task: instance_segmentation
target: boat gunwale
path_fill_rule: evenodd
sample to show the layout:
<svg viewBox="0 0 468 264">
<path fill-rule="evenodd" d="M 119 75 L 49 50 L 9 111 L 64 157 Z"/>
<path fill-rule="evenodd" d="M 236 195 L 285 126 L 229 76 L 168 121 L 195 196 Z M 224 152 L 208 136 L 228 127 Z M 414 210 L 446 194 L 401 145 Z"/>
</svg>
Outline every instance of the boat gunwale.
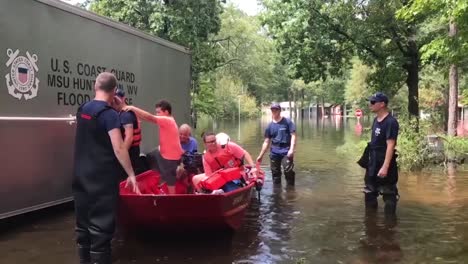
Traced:
<svg viewBox="0 0 468 264">
<path fill-rule="evenodd" d="M 212 197 L 217 197 L 217 198 L 221 197 L 226 198 L 233 195 L 250 190 L 255 186 L 255 183 L 251 182 L 246 186 L 240 188 L 226 193 L 220 194 L 137 194 L 131 193 L 119 194 L 121 198 L 122 197 L 145 197 L 166 198 L 180 198 L 185 197 L 183 198 L 203 197 L 204 200 L 207 197 L 214 198 Z"/>
</svg>

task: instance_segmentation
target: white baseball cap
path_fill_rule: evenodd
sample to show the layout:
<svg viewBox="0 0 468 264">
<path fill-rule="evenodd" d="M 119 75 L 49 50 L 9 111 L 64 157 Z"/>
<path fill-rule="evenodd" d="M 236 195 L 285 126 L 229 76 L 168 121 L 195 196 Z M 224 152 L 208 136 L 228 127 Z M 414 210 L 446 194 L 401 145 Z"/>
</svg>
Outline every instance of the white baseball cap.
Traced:
<svg viewBox="0 0 468 264">
<path fill-rule="evenodd" d="M 225 133 L 221 132 L 216 135 L 216 142 L 220 145 L 222 146 L 227 144 L 230 140 L 230 137 Z"/>
</svg>

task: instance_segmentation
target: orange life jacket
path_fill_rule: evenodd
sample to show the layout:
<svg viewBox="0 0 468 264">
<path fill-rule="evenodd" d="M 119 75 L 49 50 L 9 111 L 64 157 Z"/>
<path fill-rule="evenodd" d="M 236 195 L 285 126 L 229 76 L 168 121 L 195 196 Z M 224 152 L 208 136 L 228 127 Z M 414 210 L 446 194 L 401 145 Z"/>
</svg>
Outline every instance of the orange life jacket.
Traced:
<svg viewBox="0 0 468 264">
<path fill-rule="evenodd" d="M 240 179 L 242 176 L 242 170 L 239 168 L 227 168 L 229 169 L 224 169 L 216 172 L 212 175 L 200 182 L 200 185 L 204 188 L 211 191 L 216 190 L 220 188 L 229 182 Z"/>
<path fill-rule="evenodd" d="M 208 160 L 205 154 L 204 158 L 212 170 L 213 172 L 220 169 L 234 168 L 239 167 L 243 165 L 241 160 L 235 157 L 229 150 L 229 144 L 225 147 L 227 148 L 222 150 L 221 154 L 214 158 L 208 158 Z"/>
</svg>

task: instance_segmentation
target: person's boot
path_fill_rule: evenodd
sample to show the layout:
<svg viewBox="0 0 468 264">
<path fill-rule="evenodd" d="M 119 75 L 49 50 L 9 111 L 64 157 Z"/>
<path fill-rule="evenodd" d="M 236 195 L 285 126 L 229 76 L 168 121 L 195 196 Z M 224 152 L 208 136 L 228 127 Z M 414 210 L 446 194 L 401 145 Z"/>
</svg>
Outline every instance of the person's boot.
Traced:
<svg viewBox="0 0 468 264">
<path fill-rule="evenodd" d="M 111 257 L 111 253 L 109 252 L 90 252 L 91 260 L 91 264 L 111 264 L 112 262 Z"/>
<path fill-rule="evenodd" d="M 79 261 L 80 264 L 90 264 L 91 262 L 90 252 L 90 248 L 89 247 L 85 247 L 80 245 L 78 245 L 78 249 Z"/>
<path fill-rule="evenodd" d="M 292 172 L 285 173 L 285 178 L 288 186 L 294 186 L 295 184 L 295 173 L 294 171 L 290 171 Z"/>
<path fill-rule="evenodd" d="M 385 194 L 384 193 L 383 198 L 385 204 L 384 209 L 384 214 L 389 217 L 395 216 L 396 212 L 397 203 L 397 199 L 396 195 L 391 194 L 389 195 Z"/>
<path fill-rule="evenodd" d="M 281 177 L 273 177 L 272 176 L 274 185 L 281 185 Z"/>
<path fill-rule="evenodd" d="M 286 156 L 281 161 L 284 172 L 285 178 L 288 186 L 294 186 L 295 184 L 295 177 L 294 164 L 293 160 Z"/>
<path fill-rule="evenodd" d="M 373 192 L 371 192 L 366 188 L 364 191 L 364 193 L 365 207 L 367 211 L 373 211 L 378 209 L 378 205 L 377 196 L 378 195 Z"/>
</svg>

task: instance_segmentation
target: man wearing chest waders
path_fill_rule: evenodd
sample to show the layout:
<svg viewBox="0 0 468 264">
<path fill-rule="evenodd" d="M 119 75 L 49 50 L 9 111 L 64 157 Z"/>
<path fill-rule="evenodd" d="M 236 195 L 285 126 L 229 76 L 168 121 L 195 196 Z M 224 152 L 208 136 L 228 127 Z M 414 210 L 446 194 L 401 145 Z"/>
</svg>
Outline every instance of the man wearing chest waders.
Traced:
<svg viewBox="0 0 468 264">
<path fill-rule="evenodd" d="M 397 156 L 395 148 L 399 131 L 399 126 L 398 122 L 389 112 L 387 107 L 388 101 L 388 97 L 382 93 L 378 92 L 369 98 L 369 108 L 376 116 L 373 122 L 371 134 L 371 139 L 359 163 L 362 167 L 366 168 L 364 193 L 365 197 L 366 209 L 377 209 L 378 206 L 377 197 L 382 194 L 385 205 L 384 210 L 387 216 L 391 216 L 395 214 L 398 197 L 397 180 L 398 182 L 398 170 L 396 160 Z"/>
<path fill-rule="evenodd" d="M 270 145 L 271 145 L 270 152 L 270 166 L 272 174 L 273 183 L 277 185 L 281 184 L 281 166 L 283 169 L 287 185 L 291 186 L 295 186 L 295 175 L 293 159 L 296 145 L 296 128 L 294 123 L 289 119 L 281 116 L 281 106 L 277 103 L 273 103 L 270 108 L 272 115 L 272 120 L 266 129 L 264 135 L 264 142 L 258 158 L 257 156 L 257 161 L 261 162 L 264 155 Z"/>
<path fill-rule="evenodd" d="M 116 79 L 113 74 L 105 72 L 98 75 L 95 84 L 95 99 L 80 106 L 76 115 L 77 123 L 75 139 L 74 166 L 72 189 L 75 203 L 76 225 L 75 229 L 80 263 L 105 264 L 111 263 L 111 241 L 115 228 L 115 221 L 119 191 L 119 178 L 126 173 L 128 176 L 127 183 L 135 192 L 139 193 L 136 183 L 135 175 L 132 167 L 128 152 L 123 143 L 119 115 L 110 105 L 115 95 Z"/>
</svg>

